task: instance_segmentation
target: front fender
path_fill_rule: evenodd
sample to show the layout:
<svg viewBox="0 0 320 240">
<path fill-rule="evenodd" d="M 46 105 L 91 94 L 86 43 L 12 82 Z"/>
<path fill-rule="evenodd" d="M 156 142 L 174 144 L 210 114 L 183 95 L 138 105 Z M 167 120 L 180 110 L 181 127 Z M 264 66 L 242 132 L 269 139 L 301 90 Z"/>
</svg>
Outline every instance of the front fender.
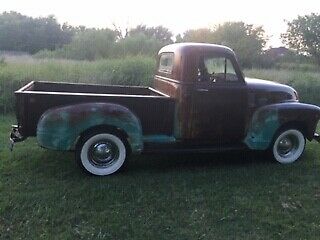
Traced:
<svg viewBox="0 0 320 240">
<path fill-rule="evenodd" d="M 305 130 L 304 134 L 308 140 L 312 140 L 318 122 L 320 118 L 320 108 L 314 105 L 307 104 L 296 102 L 284 102 L 286 103 L 281 103 L 263 106 L 255 111 L 249 124 L 246 136 L 244 140 L 245 144 L 251 149 L 260 150 L 266 150 L 270 145 L 277 130 L 282 126 L 289 123 L 298 123 L 303 125 Z"/>
<path fill-rule="evenodd" d="M 37 126 L 37 139 L 40 145 L 46 148 L 57 150 L 73 150 L 76 141 L 82 132 L 93 127 L 104 125 L 106 125 L 118 128 L 124 131 L 128 136 L 128 141 L 131 147 L 132 152 L 139 152 L 143 150 L 142 133 L 142 129 L 139 119 L 127 108 L 118 104 L 106 103 L 98 103 L 94 102 L 92 103 L 84 103 L 54 108 L 47 110 L 41 117 Z"/>
</svg>

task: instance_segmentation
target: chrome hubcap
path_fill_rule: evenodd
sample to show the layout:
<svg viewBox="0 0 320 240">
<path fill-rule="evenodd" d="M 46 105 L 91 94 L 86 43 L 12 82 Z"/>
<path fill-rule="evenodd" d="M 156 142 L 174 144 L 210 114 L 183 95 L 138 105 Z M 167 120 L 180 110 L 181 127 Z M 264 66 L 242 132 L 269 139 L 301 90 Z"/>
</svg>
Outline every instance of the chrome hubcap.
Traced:
<svg viewBox="0 0 320 240">
<path fill-rule="evenodd" d="M 119 150 L 116 145 L 116 144 L 110 141 L 106 141 L 102 142 L 98 142 L 91 145 L 89 149 L 88 156 L 89 159 L 91 163 L 99 167 L 105 167 L 112 164 L 118 158 L 119 154 Z"/>
<path fill-rule="evenodd" d="M 277 150 L 278 154 L 282 157 L 287 157 L 293 154 L 297 151 L 299 144 L 298 138 L 294 135 L 287 135 L 283 137 L 282 137 L 278 143 Z"/>
</svg>

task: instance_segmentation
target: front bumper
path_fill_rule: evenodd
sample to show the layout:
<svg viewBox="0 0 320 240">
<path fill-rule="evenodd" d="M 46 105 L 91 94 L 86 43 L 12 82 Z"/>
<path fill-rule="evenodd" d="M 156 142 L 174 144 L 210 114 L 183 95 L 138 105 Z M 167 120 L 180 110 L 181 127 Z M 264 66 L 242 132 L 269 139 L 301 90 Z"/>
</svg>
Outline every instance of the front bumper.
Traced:
<svg viewBox="0 0 320 240">
<path fill-rule="evenodd" d="M 11 152 L 12 151 L 15 143 L 18 142 L 20 142 L 26 139 L 27 138 L 23 136 L 19 131 L 19 126 L 17 125 L 12 125 L 12 129 L 10 135 L 9 142 L 10 140 L 9 144 L 9 148 Z"/>
<path fill-rule="evenodd" d="M 318 133 L 314 133 L 314 135 L 313 139 L 317 141 L 319 144 L 320 142 L 320 135 Z"/>
</svg>

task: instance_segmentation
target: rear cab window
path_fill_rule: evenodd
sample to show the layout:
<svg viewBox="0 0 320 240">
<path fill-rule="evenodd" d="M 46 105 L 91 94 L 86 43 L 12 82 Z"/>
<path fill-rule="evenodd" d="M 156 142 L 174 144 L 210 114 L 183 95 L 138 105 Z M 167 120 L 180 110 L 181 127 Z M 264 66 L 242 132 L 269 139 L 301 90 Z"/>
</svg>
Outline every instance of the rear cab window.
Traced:
<svg viewBox="0 0 320 240">
<path fill-rule="evenodd" d="M 158 70 L 158 72 L 167 74 L 171 74 L 173 69 L 173 64 L 174 54 L 172 53 L 162 53 L 160 56 Z"/>
</svg>

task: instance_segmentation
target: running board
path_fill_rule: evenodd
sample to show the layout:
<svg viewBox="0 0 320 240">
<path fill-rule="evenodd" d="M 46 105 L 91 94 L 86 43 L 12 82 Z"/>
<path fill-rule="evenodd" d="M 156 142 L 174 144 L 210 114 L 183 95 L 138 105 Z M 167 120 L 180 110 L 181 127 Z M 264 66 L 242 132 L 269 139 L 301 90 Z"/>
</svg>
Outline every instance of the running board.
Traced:
<svg viewBox="0 0 320 240">
<path fill-rule="evenodd" d="M 176 148 L 152 148 L 148 147 L 144 149 L 143 153 L 164 153 L 168 154 L 187 153 L 215 153 L 219 152 L 232 151 L 247 150 L 248 148 L 244 145 L 239 145 L 235 146 L 231 146 L 207 147 L 187 148 L 180 148 L 182 147 Z"/>
</svg>

